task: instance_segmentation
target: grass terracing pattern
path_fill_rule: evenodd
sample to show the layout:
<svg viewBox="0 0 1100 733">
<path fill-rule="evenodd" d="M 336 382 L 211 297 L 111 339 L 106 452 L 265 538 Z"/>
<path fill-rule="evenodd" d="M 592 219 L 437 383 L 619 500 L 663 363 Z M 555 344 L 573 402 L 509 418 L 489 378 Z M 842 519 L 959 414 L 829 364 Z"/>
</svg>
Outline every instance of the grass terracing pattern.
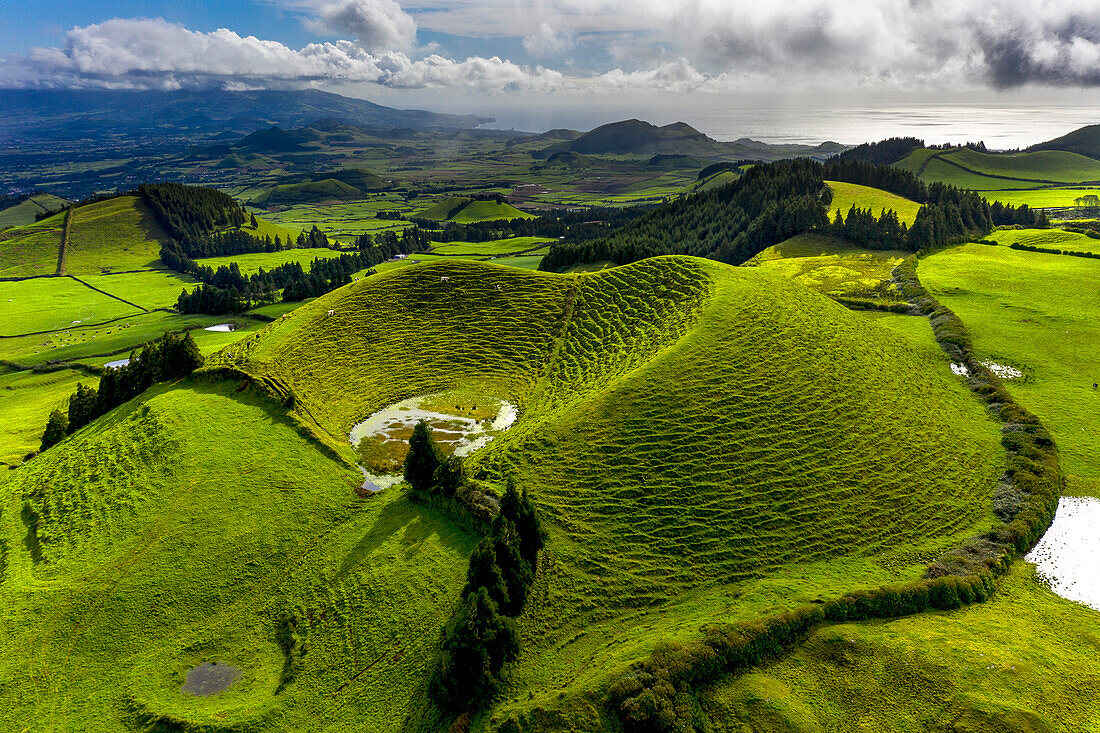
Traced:
<svg viewBox="0 0 1100 733">
<path fill-rule="evenodd" d="M 441 262 L 375 276 L 301 308 L 215 357 L 213 368 L 250 377 L 293 404 L 297 419 L 344 456 L 347 430 L 361 417 L 406 397 L 469 387 L 519 404 L 522 416 L 513 428 L 473 456 L 473 473 L 484 487 L 498 487 L 506 474 L 528 489 L 552 529 L 545 562 L 522 628 L 526 649 L 514 674 L 524 698 L 505 699 L 491 716 L 520 718 L 549 707 L 594 728 L 607 712 L 587 691 L 600 688 L 664 639 L 693 639 L 701 623 L 752 618 L 860 587 L 916 578 L 939 553 L 990 520 L 990 493 L 1002 468 L 995 426 L 949 373 L 932 373 L 903 340 L 782 277 L 691 258 L 666 256 L 599 273 L 572 275 L 530 274 L 485 264 Z"/>
</svg>

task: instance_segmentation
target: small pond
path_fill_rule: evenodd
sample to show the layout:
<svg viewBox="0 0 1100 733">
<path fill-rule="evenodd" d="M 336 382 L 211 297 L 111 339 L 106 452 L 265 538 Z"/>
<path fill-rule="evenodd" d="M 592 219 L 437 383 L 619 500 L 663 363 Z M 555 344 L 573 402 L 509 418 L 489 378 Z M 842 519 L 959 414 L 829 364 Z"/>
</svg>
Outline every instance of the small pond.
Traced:
<svg viewBox="0 0 1100 733">
<path fill-rule="evenodd" d="M 408 450 L 408 441 L 416 424 L 422 419 L 431 426 L 433 436 L 445 454 L 466 455 L 482 447 L 512 426 L 518 416 L 518 410 L 512 403 L 483 395 L 477 396 L 459 393 L 444 393 L 407 399 L 372 414 L 351 428 L 350 440 L 359 453 L 364 477 L 363 489 L 378 491 L 400 482 L 403 462 Z"/>
<path fill-rule="evenodd" d="M 208 696 L 222 692 L 239 679 L 241 675 L 241 670 L 233 665 L 215 662 L 204 662 L 188 671 L 181 691 L 194 696 Z"/>
<path fill-rule="evenodd" d="M 106 363 L 103 367 L 118 368 L 128 365 L 130 362 L 129 358 L 125 358 Z"/>
<path fill-rule="evenodd" d="M 1026 560 L 1035 564 L 1037 572 L 1053 591 L 1064 598 L 1081 603 L 1100 611 L 1100 499 L 1083 497 L 1062 497 L 1054 521 L 1048 531 L 1032 551 L 1026 556 Z"/>
<path fill-rule="evenodd" d="M 206 327 L 202 330 L 216 332 L 230 332 L 236 330 L 236 325 L 232 323 L 224 323 Z"/>
</svg>

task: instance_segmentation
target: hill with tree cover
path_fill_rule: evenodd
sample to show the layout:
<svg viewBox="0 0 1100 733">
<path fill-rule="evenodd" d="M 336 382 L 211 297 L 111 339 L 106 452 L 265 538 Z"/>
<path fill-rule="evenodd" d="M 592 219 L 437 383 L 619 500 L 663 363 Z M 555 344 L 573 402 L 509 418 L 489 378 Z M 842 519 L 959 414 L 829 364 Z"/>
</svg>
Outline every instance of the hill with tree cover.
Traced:
<svg viewBox="0 0 1100 733">
<path fill-rule="evenodd" d="M 1088 125 L 1071 132 L 1065 135 L 1027 148 L 1027 152 L 1056 150 L 1068 152 L 1100 160 L 1100 125 Z"/>
<path fill-rule="evenodd" d="M 413 217 L 430 221 L 451 222 L 459 224 L 471 224 L 488 221 L 530 218 L 532 216 L 517 209 L 498 196 L 473 197 L 465 196 L 450 196 L 419 212 Z"/>
<path fill-rule="evenodd" d="M 267 385 L 305 430 L 342 455 L 350 455 L 347 431 L 367 415 L 411 396 L 456 390 L 514 402 L 521 415 L 514 427 L 465 460 L 473 491 L 499 492 L 507 476 L 528 489 L 550 533 L 546 561 L 519 624 L 523 651 L 495 716 L 517 716 L 538 707 L 566 705 L 568 718 L 585 730 L 605 727 L 587 695 L 661 640 L 691 637 L 713 617 L 740 618 L 858 586 L 921 575 L 920 556 L 931 556 L 987 518 L 989 492 L 1001 470 L 996 427 L 946 369 L 930 370 L 908 344 L 833 303 L 779 276 L 692 258 L 654 258 L 622 268 L 581 275 L 538 274 L 478 263 L 433 263 L 373 276 L 304 306 L 209 361 L 211 373 Z M 343 616 L 339 624 L 388 623 L 379 609 Z M 309 697 L 317 682 L 299 674 L 296 696 Z M 324 627 L 298 627 L 305 642 Z M 385 665 L 354 684 L 369 684 Z"/>
<path fill-rule="evenodd" d="M 1045 220 L 1026 209 L 992 207 L 980 195 L 941 184 L 925 185 L 910 171 L 853 160 L 832 161 L 822 164 L 806 158 L 752 166 L 733 182 L 673 200 L 632 221 L 601 239 L 580 242 L 567 240 L 551 245 L 539 268 L 548 271 L 562 271 L 580 263 L 608 261 L 620 264 L 662 254 L 687 254 L 740 265 L 767 248 L 798 235 L 814 232 L 843 237 L 861 248 L 916 251 L 986 234 L 997 224 L 1022 223 L 1045 226 Z M 837 193 L 841 203 L 840 218 L 827 214 Z M 838 182 L 836 194 L 825 181 Z M 884 208 L 893 202 L 901 212 Z M 882 190 L 872 196 L 868 188 Z"/>
</svg>

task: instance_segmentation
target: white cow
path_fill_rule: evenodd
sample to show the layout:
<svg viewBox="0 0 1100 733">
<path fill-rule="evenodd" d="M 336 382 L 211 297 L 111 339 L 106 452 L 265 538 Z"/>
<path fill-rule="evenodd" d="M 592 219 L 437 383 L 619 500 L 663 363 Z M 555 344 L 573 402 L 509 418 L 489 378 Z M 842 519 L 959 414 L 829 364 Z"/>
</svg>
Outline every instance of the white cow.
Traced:
<svg viewBox="0 0 1100 733">
<path fill-rule="evenodd" d="M 449 282 L 449 277 L 445 276 L 442 276 L 440 282 Z"/>
<path fill-rule="evenodd" d="M 334 309 L 331 309 L 327 311 L 327 316 L 325 317 L 330 317 L 336 314 Z"/>
</svg>

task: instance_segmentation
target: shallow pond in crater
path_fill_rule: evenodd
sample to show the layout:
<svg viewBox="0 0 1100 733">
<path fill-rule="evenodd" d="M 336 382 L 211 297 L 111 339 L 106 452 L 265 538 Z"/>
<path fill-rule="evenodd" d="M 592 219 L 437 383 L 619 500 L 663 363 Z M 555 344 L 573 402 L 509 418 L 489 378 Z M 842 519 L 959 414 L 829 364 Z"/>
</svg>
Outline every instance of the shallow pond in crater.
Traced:
<svg viewBox="0 0 1100 733">
<path fill-rule="evenodd" d="M 232 665 L 215 662 L 204 662 L 188 671 L 181 691 L 196 696 L 207 696 L 219 693 L 224 691 L 240 678 L 242 670 Z"/>
<path fill-rule="evenodd" d="M 417 423 L 422 419 L 429 424 L 434 438 L 445 454 L 466 455 L 482 447 L 512 426 L 518 416 L 518 410 L 512 403 L 487 396 L 473 396 L 461 393 L 442 393 L 406 399 L 372 414 L 351 428 L 350 441 L 358 451 L 365 480 L 362 488 L 371 491 L 378 491 L 402 481 L 401 470 L 408 448 L 408 441 Z"/>
</svg>

